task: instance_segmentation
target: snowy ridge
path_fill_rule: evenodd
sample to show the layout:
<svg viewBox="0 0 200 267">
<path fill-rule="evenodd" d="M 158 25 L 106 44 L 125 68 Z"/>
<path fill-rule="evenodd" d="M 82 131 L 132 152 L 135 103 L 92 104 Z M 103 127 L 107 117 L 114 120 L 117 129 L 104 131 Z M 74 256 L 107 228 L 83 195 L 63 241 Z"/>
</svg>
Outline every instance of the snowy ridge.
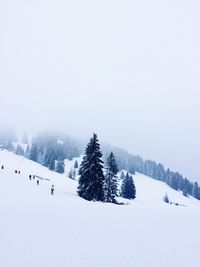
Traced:
<svg viewBox="0 0 200 267">
<path fill-rule="evenodd" d="M 35 162 L 29 160 L 6 151 L 0 151 L 0 164 L 5 166 L 5 170 L 0 170 L 0 180 L 3 187 L 0 196 L 1 228 L 0 253 L 0 266 L 7 267 L 80 267 L 147 267 L 170 267 L 188 267 L 195 266 L 198 259 L 199 245 L 200 202 L 192 197 L 186 198 L 180 193 L 172 189 L 165 184 L 140 174 L 134 176 L 137 193 L 137 200 L 129 201 L 132 205 L 122 206 L 85 201 L 76 195 L 77 181 L 72 180 L 63 175 L 51 171 Z M 50 179 L 50 181 L 40 181 L 40 185 L 36 186 L 36 181 L 28 178 L 29 174 L 34 174 Z M 171 201 L 185 205 L 187 207 L 178 207 L 164 203 L 162 199 L 166 192 Z M 70 170 L 75 161 L 66 161 L 66 173 Z M 50 188 L 53 183 L 55 187 L 55 196 L 50 196 Z M 21 174 L 15 174 L 14 170 L 19 167 Z"/>
<path fill-rule="evenodd" d="M 182 195 L 182 192 L 177 191 L 171 188 L 166 184 L 163 182 L 158 181 L 147 176 L 137 173 L 134 177 L 134 180 L 136 185 L 137 191 L 137 198 L 138 202 L 140 202 L 144 204 L 151 204 L 158 205 L 162 204 L 166 205 L 167 204 L 163 203 L 163 198 L 165 194 L 167 194 L 171 202 L 176 203 L 183 205 L 187 207 L 195 207 L 200 208 L 200 201 L 190 196 L 191 197 L 186 197 Z"/>
</svg>

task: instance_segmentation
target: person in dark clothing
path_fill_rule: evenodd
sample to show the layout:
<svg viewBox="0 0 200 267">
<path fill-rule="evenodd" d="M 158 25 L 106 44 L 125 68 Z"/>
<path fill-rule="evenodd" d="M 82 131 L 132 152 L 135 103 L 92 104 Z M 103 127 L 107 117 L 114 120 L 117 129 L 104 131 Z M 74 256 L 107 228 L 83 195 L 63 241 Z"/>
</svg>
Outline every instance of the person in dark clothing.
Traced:
<svg viewBox="0 0 200 267">
<path fill-rule="evenodd" d="M 15 171 L 16 175 L 18 173 L 16 169 Z"/>
<path fill-rule="evenodd" d="M 18 171 L 18 174 L 20 174 L 20 171 Z"/>
<path fill-rule="evenodd" d="M 37 185 L 39 185 L 39 180 L 37 180 Z"/>
<path fill-rule="evenodd" d="M 4 169 L 4 165 L 2 165 L 1 167 L 2 171 Z"/>
<path fill-rule="evenodd" d="M 32 180 L 32 175 L 29 175 L 29 179 Z"/>
<path fill-rule="evenodd" d="M 54 185 L 52 185 L 51 188 L 51 195 L 55 194 L 54 193 Z"/>
</svg>

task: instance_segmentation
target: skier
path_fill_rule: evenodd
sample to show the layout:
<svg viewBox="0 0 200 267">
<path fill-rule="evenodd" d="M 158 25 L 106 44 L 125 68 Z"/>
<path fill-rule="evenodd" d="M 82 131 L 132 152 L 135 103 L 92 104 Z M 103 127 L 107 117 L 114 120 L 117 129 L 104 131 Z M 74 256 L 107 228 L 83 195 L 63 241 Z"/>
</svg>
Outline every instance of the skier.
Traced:
<svg viewBox="0 0 200 267">
<path fill-rule="evenodd" d="M 51 188 L 51 195 L 55 194 L 54 193 L 54 185 L 52 185 Z"/>
<path fill-rule="evenodd" d="M 39 185 L 39 180 L 37 180 L 37 185 Z"/>
<path fill-rule="evenodd" d="M 4 165 L 2 165 L 1 167 L 2 171 L 4 169 Z"/>
<path fill-rule="evenodd" d="M 32 180 L 32 175 L 29 175 L 29 179 Z"/>
<path fill-rule="evenodd" d="M 17 170 L 15 170 L 16 175 L 17 174 Z"/>
<path fill-rule="evenodd" d="M 19 169 L 18 174 L 20 174 L 20 170 Z"/>
</svg>

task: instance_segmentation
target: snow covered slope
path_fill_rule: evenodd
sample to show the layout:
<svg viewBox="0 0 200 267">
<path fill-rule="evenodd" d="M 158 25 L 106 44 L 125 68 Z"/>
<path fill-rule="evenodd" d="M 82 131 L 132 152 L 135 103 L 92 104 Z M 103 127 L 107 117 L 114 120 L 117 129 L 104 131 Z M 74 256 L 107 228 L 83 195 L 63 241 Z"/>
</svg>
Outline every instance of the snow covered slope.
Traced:
<svg viewBox="0 0 200 267">
<path fill-rule="evenodd" d="M 192 197 L 186 197 L 181 194 L 183 193 L 172 189 L 168 185 L 163 182 L 158 181 L 151 178 L 147 176 L 140 174 L 138 174 L 134 176 L 134 180 L 136 185 L 137 191 L 137 201 L 147 205 L 148 204 L 158 205 L 162 205 L 167 206 L 165 205 L 167 204 L 163 203 L 163 198 L 165 194 L 167 194 L 169 198 L 170 202 L 175 203 L 188 207 L 199 207 L 200 209 L 200 201 Z"/>
<path fill-rule="evenodd" d="M 163 183 L 138 174 L 134 178 L 137 191 L 137 200 L 131 201 L 130 205 L 122 206 L 92 202 L 88 202 L 78 197 L 76 193 L 77 182 L 70 179 L 63 175 L 55 173 L 36 163 L 15 155 L 6 151 L 0 151 L 0 165 L 5 165 L 5 169 L 0 171 L 1 190 L 0 195 L 0 266 L 5 267 L 120 267 L 189 267 L 198 266 L 199 259 L 200 221 L 200 202 L 192 198 L 186 198 Z M 185 205 L 185 207 L 166 204 L 161 200 L 166 192 L 171 201 Z M 28 178 L 29 174 L 34 174 L 51 180 L 40 181 L 40 185 L 36 186 L 36 181 Z M 55 187 L 55 194 L 50 196 L 50 188 L 53 183 Z M 73 162 L 67 162 L 68 170 L 73 166 Z M 15 174 L 14 170 L 19 167 L 21 174 Z"/>
</svg>

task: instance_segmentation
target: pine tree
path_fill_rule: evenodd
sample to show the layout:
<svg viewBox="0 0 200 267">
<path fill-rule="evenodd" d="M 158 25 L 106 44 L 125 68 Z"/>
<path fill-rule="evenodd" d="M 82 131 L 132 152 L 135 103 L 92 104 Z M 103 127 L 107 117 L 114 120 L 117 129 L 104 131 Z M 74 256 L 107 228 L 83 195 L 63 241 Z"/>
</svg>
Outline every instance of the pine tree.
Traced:
<svg viewBox="0 0 200 267">
<path fill-rule="evenodd" d="M 44 156 L 43 165 L 47 167 L 51 170 L 55 170 L 55 163 L 56 157 L 55 152 L 53 148 L 53 146 L 49 145 L 46 148 L 45 146 Z"/>
<path fill-rule="evenodd" d="M 104 178 L 103 167 L 102 154 L 100 150 L 100 147 L 98 139 L 96 134 L 94 134 L 92 138 L 90 140 L 87 146 L 85 151 L 85 155 L 81 163 L 80 169 L 79 172 L 80 176 L 79 180 L 78 191 L 79 196 L 87 200 L 92 201 L 90 200 L 97 201 L 104 201 L 104 194 L 103 190 Z"/>
<path fill-rule="evenodd" d="M 180 175 L 179 184 L 178 186 L 179 190 L 183 191 L 184 187 L 184 180 L 182 176 L 183 175 Z"/>
<path fill-rule="evenodd" d="M 59 173 L 63 174 L 65 170 L 65 165 L 64 160 L 60 159 L 58 159 L 56 163 L 55 171 Z"/>
<path fill-rule="evenodd" d="M 198 183 L 199 182 L 194 182 L 193 195 L 195 198 L 200 200 L 200 189 Z"/>
<path fill-rule="evenodd" d="M 30 149 L 29 145 L 28 145 L 25 150 L 24 156 L 27 158 L 30 158 Z"/>
<path fill-rule="evenodd" d="M 170 177 L 169 182 L 169 186 L 173 188 L 174 190 L 178 190 L 179 188 L 178 189 L 179 181 L 179 177 L 178 173 L 173 173 Z"/>
<path fill-rule="evenodd" d="M 48 166 L 49 170 L 50 170 L 54 171 L 55 169 L 55 160 L 53 156 L 51 157 L 50 158 Z"/>
<path fill-rule="evenodd" d="M 16 154 L 20 156 L 24 155 L 24 151 L 22 147 L 19 145 L 17 145 L 17 147 L 15 151 Z"/>
<path fill-rule="evenodd" d="M 136 190 L 135 185 L 133 179 L 133 177 L 127 173 L 127 174 L 123 181 L 122 182 L 121 189 L 121 193 L 120 195 L 124 198 L 130 199 L 134 199 L 136 196 Z"/>
<path fill-rule="evenodd" d="M 5 145 L 5 149 L 7 149 L 9 151 L 14 151 L 14 147 L 13 143 L 9 140 L 8 140 Z"/>
<path fill-rule="evenodd" d="M 78 169 L 79 165 L 78 167 L 78 161 L 76 160 L 74 164 L 74 169 Z"/>
<path fill-rule="evenodd" d="M 165 181 L 169 186 L 170 174 L 170 169 L 168 168 L 166 172 L 166 177 Z"/>
<path fill-rule="evenodd" d="M 165 171 L 163 165 L 159 163 L 156 169 L 155 177 L 154 178 L 161 181 L 165 181 Z"/>
<path fill-rule="evenodd" d="M 42 165 L 44 165 L 45 155 L 43 151 L 41 149 L 38 154 L 38 157 L 37 162 L 41 164 Z"/>
<path fill-rule="evenodd" d="M 183 195 L 186 197 L 188 197 L 186 189 L 183 189 Z"/>
<path fill-rule="evenodd" d="M 74 180 L 75 178 L 73 169 L 72 168 L 68 174 L 68 176 L 69 178 Z"/>
<path fill-rule="evenodd" d="M 164 198 L 163 196 L 163 201 L 167 203 L 169 203 L 169 198 L 167 194 L 165 194 Z"/>
<path fill-rule="evenodd" d="M 38 151 L 37 144 L 35 143 L 33 143 L 31 147 L 29 156 L 30 160 L 37 161 L 38 155 Z"/>
<path fill-rule="evenodd" d="M 105 201 L 114 203 L 116 202 L 115 197 L 117 196 L 118 184 L 118 179 L 117 175 L 118 171 L 118 167 L 114 156 L 113 152 L 111 152 L 107 160 L 106 165 L 106 172 L 104 186 L 104 193 Z"/>
<path fill-rule="evenodd" d="M 76 169 L 74 167 L 73 172 L 74 180 L 76 177 Z"/>
<path fill-rule="evenodd" d="M 183 191 L 186 193 L 184 194 L 191 195 L 192 195 L 193 191 L 193 185 L 186 177 L 184 180 L 184 186 Z"/>
</svg>

